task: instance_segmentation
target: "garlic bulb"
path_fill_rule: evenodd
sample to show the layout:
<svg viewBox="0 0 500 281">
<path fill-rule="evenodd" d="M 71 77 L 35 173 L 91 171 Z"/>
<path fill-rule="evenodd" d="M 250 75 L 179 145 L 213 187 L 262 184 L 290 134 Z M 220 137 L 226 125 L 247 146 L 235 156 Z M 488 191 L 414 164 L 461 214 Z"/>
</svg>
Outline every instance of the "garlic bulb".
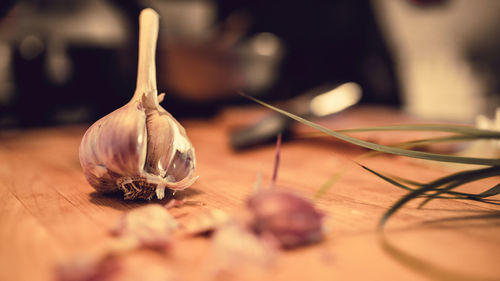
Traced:
<svg viewBox="0 0 500 281">
<path fill-rule="evenodd" d="M 163 98 L 163 94 L 159 96 L 156 87 L 155 53 L 158 30 L 159 18 L 157 13 L 151 9 L 144 9 L 139 16 L 140 31 L 139 36 L 139 55 L 138 64 L 137 87 L 133 97 L 126 105 L 105 116 L 92 125 L 85 134 L 80 145 L 79 154 L 80 162 L 87 180 L 98 191 L 109 192 L 123 190 L 125 199 L 141 198 L 146 199 L 151 199 L 155 196 L 160 199 L 164 198 L 165 189 L 178 190 L 185 189 L 194 183 L 195 157 L 194 149 L 186 134 L 185 129 L 163 108 L 159 104 L 159 100 Z"/>
</svg>

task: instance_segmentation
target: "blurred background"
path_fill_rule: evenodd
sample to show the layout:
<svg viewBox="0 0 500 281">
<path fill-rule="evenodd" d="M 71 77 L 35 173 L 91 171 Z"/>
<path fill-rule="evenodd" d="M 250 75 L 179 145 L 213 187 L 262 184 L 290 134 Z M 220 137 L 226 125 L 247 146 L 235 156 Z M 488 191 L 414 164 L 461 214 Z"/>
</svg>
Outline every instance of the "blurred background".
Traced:
<svg viewBox="0 0 500 281">
<path fill-rule="evenodd" d="M 362 91 L 361 103 L 386 105 L 402 109 L 420 118 L 470 122 L 479 114 L 491 115 L 500 102 L 500 36 L 500 0 L 374 0 L 370 1 L 328 0 L 293 1 L 277 0 L 145 0 L 141 1 L 97 0 L 1 0 L 0 5 L 0 128 L 27 127 L 92 122 L 126 103 L 135 91 L 137 59 L 138 15 L 142 8 L 151 7 L 158 11 L 161 22 L 157 54 L 158 90 L 167 93 L 163 106 L 176 117 L 211 117 L 225 106 L 247 102 L 234 92 L 239 89 L 266 101 L 293 99 L 312 89 L 353 81 Z"/>
</svg>

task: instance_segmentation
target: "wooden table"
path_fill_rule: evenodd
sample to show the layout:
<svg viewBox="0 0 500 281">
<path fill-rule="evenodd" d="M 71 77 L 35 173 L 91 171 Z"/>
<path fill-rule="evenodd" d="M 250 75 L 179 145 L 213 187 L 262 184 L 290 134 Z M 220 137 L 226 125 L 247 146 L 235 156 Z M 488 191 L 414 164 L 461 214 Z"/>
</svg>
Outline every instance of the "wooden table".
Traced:
<svg viewBox="0 0 500 281">
<path fill-rule="evenodd" d="M 385 210 L 405 192 L 368 173 L 352 162 L 355 157 L 367 151 L 339 141 L 324 139 L 299 139 L 282 145 L 278 186 L 310 197 L 333 173 L 347 167 L 342 179 L 323 197 L 316 202 L 318 207 L 327 213 L 326 224 L 329 232 L 321 243 L 280 253 L 274 265 L 263 273 L 260 280 L 471 280 L 500 280 L 500 207 L 478 203 L 450 200 L 432 202 L 423 209 L 416 208 L 418 202 L 411 203 L 390 220 L 383 236 L 377 233 L 376 224 Z M 54 280 L 54 266 L 69 258 L 94 252 L 111 240 L 109 231 L 124 212 L 148 203 L 124 201 L 117 197 L 98 194 L 85 181 L 78 160 L 78 146 L 86 126 L 70 126 L 42 129 L 5 131 L 0 133 L 0 280 Z M 275 148 L 271 145 L 236 153 L 228 146 L 228 134 L 233 129 L 253 122 L 265 112 L 259 107 L 229 109 L 209 120 L 187 120 L 183 122 L 197 151 L 199 180 L 187 192 L 177 194 L 186 197 L 188 204 L 169 210 L 181 223 L 205 209 L 215 208 L 232 213 L 241 208 L 246 197 L 251 194 L 257 173 L 262 172 L 264 185 L 270 181 Z M 210 262 L 211 244 L 209 238 L 187 236 L 175 236 L 174 247 L 166 254 L 143 250 L 130 253 L 128 261 L 131 279 L 141 280 L 157 269 L 167 269 L 179 280 L 209 280 L 203 270 Z M 392 156 L 382 156 L 362 161 L 369 167 L 423 181 L 442 176 L 453 168 Z M 398 119 L 400 113 L 380 108 L 359 108 L 332 118 L 325 122 L 333 128 L 391 123 Z M 223 280 L 254 279 L 254 274 L 241 273 Z M 391 142 L 387 134 L 373 133 L 366 138 Z M 469 189 L 480 190 L 484 185 L 472 184 Z"/>
</svg>

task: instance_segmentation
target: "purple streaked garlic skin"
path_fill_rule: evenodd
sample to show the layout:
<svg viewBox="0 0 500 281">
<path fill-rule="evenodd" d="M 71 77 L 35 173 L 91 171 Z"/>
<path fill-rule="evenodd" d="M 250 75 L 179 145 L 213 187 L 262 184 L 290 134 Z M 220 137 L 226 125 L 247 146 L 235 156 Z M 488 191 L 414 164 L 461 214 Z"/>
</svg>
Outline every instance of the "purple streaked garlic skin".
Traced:
<svg viewBox="0 0 500 281">
<path fill-rule="evenodd" d="M 155 196 L 161 200 L 165 195 L 165 189 L 176 190 L 182 190 L 193 184 L 196 179 L 194 175 L 196 163 L 194 149 L 184 129 L 164 108 L 159 105 L 159 100 L 163 99 L 163 95 L 158 96 L 156 86 L 155 53 L 159 18 L 157 13 L 150 9 L 146 9 L 141 12 L 140 18 L 139 59 L 136 91 L 129 103 L 105 116 L 92 125 L 85 134 L 79 147 L 79 160 L 87 180 L 97 191 L 106 192 L 122 191 L 125 199 L 151 199 Z"/>
<path fill-rule="evenodd" d="M 319 241 L 323 236 L 323 219 L 324 215 L 316 209 L 310 201 L 294 194 L 288 192 L 273 190 L 260 191 L 247 200 L 247 207 L 251 214 L 250 227 L 257 233 L 261 235 L 269 235 L 276 240 L 282 248 L 287 249 L 312 243 Z"/>
</svg>

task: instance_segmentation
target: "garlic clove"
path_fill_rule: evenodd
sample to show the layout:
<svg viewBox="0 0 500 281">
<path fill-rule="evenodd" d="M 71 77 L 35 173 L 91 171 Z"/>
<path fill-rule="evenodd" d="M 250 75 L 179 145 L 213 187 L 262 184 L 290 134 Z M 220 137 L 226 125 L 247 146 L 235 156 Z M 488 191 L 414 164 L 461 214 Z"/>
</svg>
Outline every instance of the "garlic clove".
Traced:
<svg viewBox="0 0 500 281">
<path fill-rule="evenodd" d="M 175 190 L 184 189 L 189 186 L 195 181 L 194 172 L 196 161 L 193 147 L 187 136 L 184 128 L 165 110 L 161 106 L 157 105 L 157 107 L 151 110 L 146 107 L 148 140 L 147 144 L 147 148 L 146 164 L 144 168 L 145 172 L 161 181 L 169 188 Z M 164 133 L 158 134 L 161 130 Z"/>
<path fill-rule="evenodd" d="M 248 199 L 247 203 L 247 207 L 251 214 L 250 227 L 257 233 L 261 235 L 266 234 L 270 235 L 280 244 L 282 248 L 288 249 L 308 244 L 319 241 L 323 236 L 323 222 L 324 214 L 318 211 L 310 201 L 306 199 L 289 192 L 273 190 L 260 191 Z"/>
<path fill-rule="evenodd" d="M 155 109 L 146 109 L 147 145 L 146 161 L 144 168 L 145 172 L 157 176 L 164 177 L 171 160 L 171 156 L 175 149 L 173 145 L 174 141 L 175 124 L 171 121 L 172 117 L 168 116 L 162 115 L 158 109 L 154 108 Z"/>
<path fill-rule="evenodd" d="M 174 135 L 173 140 L 173 152 L 170 156 L 167 168 L 166 168 L 164 176 L 167 180 L 168 184 L 171 189 L 183 189 L 192 184 L 196 179 L 193 172 L 194 172 L 196 164 L 195 154 L 195 150 L 188 138 L 185 130 L 176 120 L 171 117 L 172 122 L 176 125 L 172 126 Z M 161 108 L 164 114 L 171 116 L 168 112 Z"/>
<path fill-rule="evenodd" d="M 124 177 L 133 177 L 141 173 L 146 159 L 145 154 L 147 149 L 146 118 L 145 114 L 138 103 L 129 103 L 102 118 L 92 125 L 87 131 L 82 140 L 79 151 L 80 162 L 88 181 L 97 189 L 107 189 L 116 186 L 116 179 L 117 175 Z"/>
</svg>

